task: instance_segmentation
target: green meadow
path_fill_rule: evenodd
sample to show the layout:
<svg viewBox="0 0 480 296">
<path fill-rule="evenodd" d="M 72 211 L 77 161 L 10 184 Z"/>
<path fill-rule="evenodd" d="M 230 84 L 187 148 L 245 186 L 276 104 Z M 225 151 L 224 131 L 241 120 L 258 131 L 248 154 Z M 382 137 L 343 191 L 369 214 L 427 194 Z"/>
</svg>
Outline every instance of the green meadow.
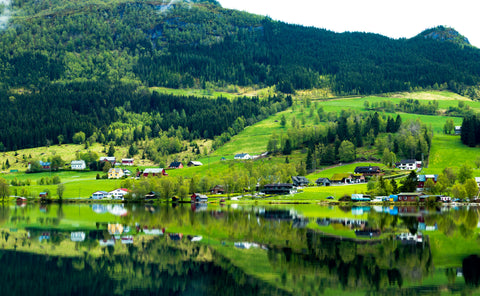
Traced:
<svg viewBox="0 0 480 296">
<path fill-rule="evenodd" d="M 430 153 L 428 168 L 422 169 L 422 173 L 438 174 L 442 172 L 445 167 L 460 167 L 466 163 L 474 169 L 474 174 L 479 177 L 480 171 L 475 165 L 474 162 L 480 155 L 480 148 L 476 147 L 469 147 L 461 143 L 460 136 L 447 135 L 441 134 L 435 134 L 433 139 L 432 146 Z"/>
</svg>

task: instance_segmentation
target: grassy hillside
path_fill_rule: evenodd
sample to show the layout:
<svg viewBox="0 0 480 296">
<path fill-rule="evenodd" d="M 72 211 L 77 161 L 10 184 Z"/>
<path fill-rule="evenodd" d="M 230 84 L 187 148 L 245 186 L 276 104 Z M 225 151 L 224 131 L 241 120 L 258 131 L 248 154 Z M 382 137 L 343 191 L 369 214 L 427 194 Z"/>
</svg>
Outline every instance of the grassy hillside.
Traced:
<svg viewBox="0 0 480 296">
<path fill-rule="evenodd" d="M 433 143 L 429 160 L 429 167 L 423 170 L 424 173 L 438 174 L 442 172 L 445 167 L 459 167 L 465 164 L 467 164 L 474 169 L 474 176 L 480 176 L 480 169 L 476 168 L 474 162 L 480 155 L 480 148 L 476 147 L 472 148 L 462 144 L 459 136 L 444 135 L 438 134 L 433 139 Z"/>
<path fill-rule="evenodd" d="M 202 162 L 203 166 L 167 171 L 171 177 L 181 176 L 185 178 L 208 176 L 215 182 L 222 182 L 225 176 L 235 171 L 244 171 L 248 162 L 232 160 L 236 153 L 258 154 L 265 151 L 270 136 L 275 132 L 279 137 L 287 132 L 293 118 L 303 126 L 316 126 L 315 118 L 316 110 L 322 107 L 326 113 L 333 112 L 338 113 L 342 110 L 353 109 L 363 112 L 365 100 L 371 102 L 387 100 L 397 103 L 406 98 L 413 98 L 422 101 L 436 100 L 441 108 L 456 106 L 460 100 L 475 110 L 480 110 L 480 102 L 476 102 L 449 92 L 420 92 L 395 94 L 382 97 L 361 97 L 324 100 L 312 98 L 310 107 L 306 107 L 305 102 L 296 101 L 292 107 L 246 128 L 223 146 L 208 154 L 194 155 L 194 159 Z M 95 180 L 96 172 L 47 172 L 39 174 L 23 174 L 29 161 L 33 159 L 47 159 L 59 154 L 66 164 L 77 158 L 75 154 L 87 152 L 84 145 L 63 144 L 4 153 L 0 155 L 0 163 L 4 165 L 7 159 L 11 167 L 4 170 L 2 177 L 10 181 L 16 178 L 23 180 L 30 179 L 32 185 L 25 187 L 34 197 L 39 192 L 47 189 L 54 193 L 57 185 L 37 185 L 39 178 L 58 175 L 66 186 L 65 197 L 85 197 L 97 190 L 112 190 L 120 186 L 120 180 Z M 459 136 L 446 135 L 442 133 L 444 122 L 451 117 L 458 126 L 463 119 L 456 117 L 438 116 L 401 113 L 403 120 L 418 120 L 432 126 L 435 133 L 430 154 L 429 167 L 424 169 L 423 173 L 439 173 L 446 167 L 458 167 L 468 162 L 474 168 L 473 161 L 479 156 L 480 148 L 470 148 L 461 144 Z M 307 188 L 303 193 L 296 195 L 295 200 L 322 200 L 329 195 L 340 196 L 347 193 L 364 192 L 367 188 L 363 186 L 345 186 L 337 188 Z M 375 162 L 361 162 L 328 167 L 317 167 L 316 171 L 306 176 L 313 182 L 320 177 L 331 178 L 334 173 L 352 172 L 357 165 L 382 165 Z M 286 157 L 280 154 L 254 162 L 253 168 L 270 167 L 285 163 Z M 140 158 L 141 153 L 134 157 L 138 167 L 166 167 L 166 163 L 159 164 Z M 298 150 L 288 156 L 290 162 L 296 165 L 306 160 L 306 151 Z M 102 157 L 108 148 L 99 144 L 95 144 L 87 148 Z M 127 147 L 117 146 L 115 156 L 119 159 L 127 156 Z M 381 157 L 373 147 L 368 153 L 381 159 Z M 21 187 L 12 188 L 12 193 L 21 194 Z M 280 120 L 283 115 L 287 124 L 282 128 Z M 209 141 L 199 141 L 200 145 L 211 146 Z M 182 154 L 169 156 L 173 159 L 182 159 Z M 475 169 L 474 175 L 480 175 L 480 170 Z M 363 147 L 357 153 L 367 153 Z M 10 170 L 19 170 L 19 173 L 9 173 Z M 311 107 L 315 110 L 312 116 Z M 321 121 L 318 125 L 327 124 Z"/>
</svg>

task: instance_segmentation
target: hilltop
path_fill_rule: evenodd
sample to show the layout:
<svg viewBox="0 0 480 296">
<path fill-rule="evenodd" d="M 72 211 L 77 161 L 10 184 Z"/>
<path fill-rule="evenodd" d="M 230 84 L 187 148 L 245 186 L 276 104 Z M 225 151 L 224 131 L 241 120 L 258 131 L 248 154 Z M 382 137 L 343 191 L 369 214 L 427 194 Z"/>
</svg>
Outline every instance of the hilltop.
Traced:
<svg viewBox="0 0 480 296">
<path fill-rule="evenodd" d="M 471 45 L 468 39 L 464 36 L 454 29 L 449 27 L 443 26 L 439 26 L 434 28 L 428 29 L 416 36 L 418 37 L 422 37 L 426 39 L 430 39 L 435 40 L 442 42 L 448 42 L 460 45 Z"/>
</svg>

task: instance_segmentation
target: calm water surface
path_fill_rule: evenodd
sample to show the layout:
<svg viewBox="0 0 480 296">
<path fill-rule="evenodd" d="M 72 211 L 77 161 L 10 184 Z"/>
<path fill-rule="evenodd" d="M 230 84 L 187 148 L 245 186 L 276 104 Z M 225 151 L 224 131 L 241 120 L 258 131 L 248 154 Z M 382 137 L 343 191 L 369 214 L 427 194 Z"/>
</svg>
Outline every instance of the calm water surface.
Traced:
<svg viewBox="0 0 480 296">
<path fill-rule="evenodd" d="M 329 207 L 313 205 L 257 206 L 243 205 L 216 206 L 182 204 L 169 206 L 108 204 L 82 205 L 39 205 L 9 204 L 0 206 L 0 267 L 1 295 L 352 295 L 479 295 L 480 272 L 479 210 L 475 208 L 440 207 L 436 208 L 401 207 Z"/>
</svg>

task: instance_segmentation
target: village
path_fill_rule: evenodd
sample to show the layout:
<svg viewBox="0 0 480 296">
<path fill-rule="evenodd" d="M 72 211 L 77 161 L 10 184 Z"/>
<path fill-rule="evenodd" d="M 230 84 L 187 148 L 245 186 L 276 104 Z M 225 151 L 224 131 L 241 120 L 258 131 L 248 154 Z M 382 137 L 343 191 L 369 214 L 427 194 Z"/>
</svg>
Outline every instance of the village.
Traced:
<svg viewBox="0 0 480 296">
<path fill-rule="evenodd" d="M 328 202 L 371 202 L 375 203 L 390 202 L 396 203 L 401 202 L 459 202 L 466 201 L 470 203 L 470 199 L 462 200 L 439 194 L 432 194 L 429 189 L 437 183 L 438 174 L 416 174 L 422 171 L 422 162 L 414 159 L 406 159 L 394 164 L 395 170 L 406 173 L 399 173 L 388 175 L 378 166 L 357 166 L 352 173 L 335 173 L 330 177 L 319 177 L 313 182 L 305 176 L 291 176 L 291 183 L 272 183 L 261 186 L 258 182 L 253 190 L 241 192 L 232 193 L 233 197 L 227 192 L 225 184 L 216 184 L 205 192 L 200 193 L 194 192 L 189 196 L 188 202 L 197 203 L 205 203 L 211 200 L 223 202 L 231 198 L 235 200 L 244 197 L 252 197 L 256 199 L 265 199 L 273 196 L 292 195 L 301 192 L 308 187 L 315 187 L 346 186 L 358 184 L 364 184 L 381 179 L 393 181 L 403 179 L 411 172 L 415 172 L 415 189 L 407 192 L 393 192 L 387 195 L 379 195 L 355 192 L 348 195 L 326 197 Z M 167 170 L 177 170 L 185 168 L 181 161 L 173 161 L 167 168 L 152 167 L 129 169 L 135 166 L 135 158 L 123 158 L 119 160 L 114 157 L 103 156 L 99 158 L 99 162 L 108 163 L 110 168 L 102 178 L 111 179 L 125 179 L 129 178 L 137 180 L 143 178 L 168 176 Z M 124 201 L 126 196 L 130 194 L 137 200 L 153 201 L 162 199 L 160 192 L 149 192 L 143 196 L 137 196 L 126 188 L 117 188 L 113 190 L 100 190 L 90 193 L 88 200 L 109 200 Z M 253 156 L 246 153 L 240 153 L 233 157 L 234 161 L 252 161 L 266 157 L 268 153 Z M 80 171 L 89 169 L 85 160 L 72 160 L 70 164 L 70 170 Z M 51 170 L 51 162 L 38 161 L 42 170 Z M 186 167 L 196 167 L 204 165 L 199 161 L 189 161 Z M 478 189 L 480 185 L 480 177 L 475 177 L 477 188 L 477 193 L 471 201 L 476 202 L 478 195 Z M 49 199 L 48 192 L 41 192 L 39 196 L 40 200 Z M 180 201 L 178 197 L 173 196 L 172 202 Z"/>
</svg>

